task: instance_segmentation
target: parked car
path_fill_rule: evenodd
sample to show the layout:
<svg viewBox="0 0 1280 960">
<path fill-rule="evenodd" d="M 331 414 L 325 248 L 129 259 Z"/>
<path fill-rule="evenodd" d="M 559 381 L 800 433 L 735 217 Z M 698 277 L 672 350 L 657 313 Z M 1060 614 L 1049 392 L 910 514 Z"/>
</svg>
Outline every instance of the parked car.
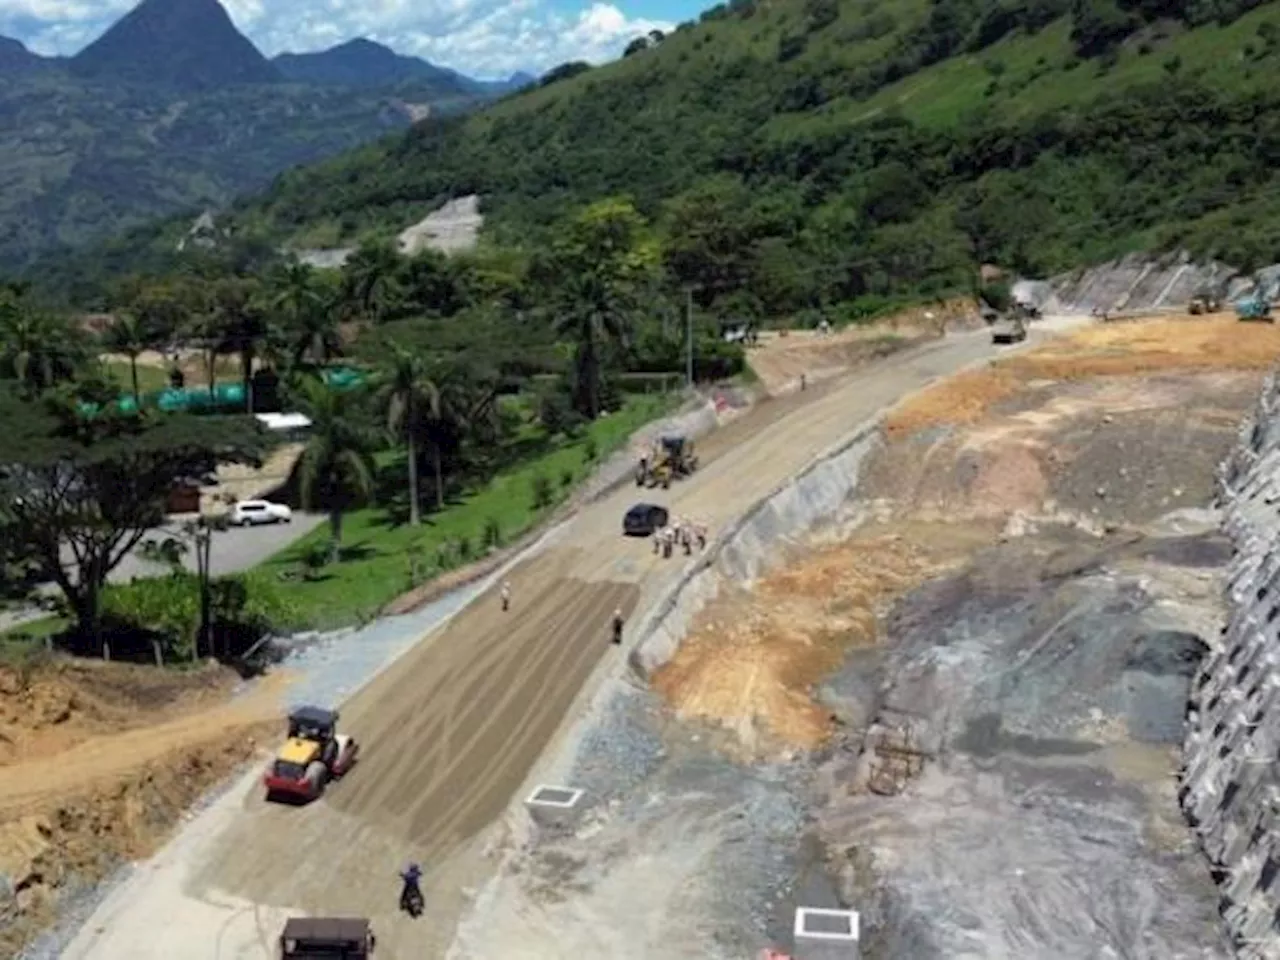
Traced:
<svg viewBox="0 0 1280 960">
<path fill-rule="evenodd" d="M 639 503 L 632 506 L 624 516 L 623 525 L 624 535 L 646 537 L 667 525 L 669 518 L 669 512 L 665 507 L 650 503 Z"/>
<path fill-rule="evenodd" d="M 288 506 L 264 500 L 247 500 L 237 502 L 232 509 L 229 523 L 234 526 L 247 526 L 291 522 L 292 517 L 291 510 Z"/>
</svg>

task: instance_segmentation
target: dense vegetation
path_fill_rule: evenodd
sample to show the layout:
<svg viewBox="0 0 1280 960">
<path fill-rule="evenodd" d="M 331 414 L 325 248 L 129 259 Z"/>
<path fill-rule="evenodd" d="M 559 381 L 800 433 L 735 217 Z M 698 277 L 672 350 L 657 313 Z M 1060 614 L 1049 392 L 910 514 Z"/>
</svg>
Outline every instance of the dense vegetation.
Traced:
<svg viewBox="0 0 1280 960">
<path fill-rule="evenodd" d="M 643 37 L 620 62 L 596 69 L 573 63 L 549 74 L 538 88 L 469 117 L 424 122 L 400 138 L 282 176 L 266 195 L 238 206 L 230 220 L 243 235 L 347 241 L 389 235 L 449 196 L 482 194 L 489 242 L 508 249 L 540 249 L 567 210 L 605 196 L 625 194 L 658 229 L 668 270 L 705 307 L 732 316 L 856 315 L 890 298 L 968 286 L 974 263 L 988 260 L 1039 275 L 1136 248 L 1184 246 L 1247 268 L 1276 260 L 1280 164 L 1280 10 L 1276 4 L 1088 0 L 884 2 L 877 0 L 794 0 L 766 5 L 738 0 L 665 37 Z M 137 234 L 110 255 L 137 257 L 147 238 Z M 78 278 L 95 271 L 81 261 Z"/>
<path fill-rule="evenodd" d="M 561 222 L 556 241 L 532 259 L 480 254 L 450 259 L 432 251 L 407 259 L 386 245 L 365 245 L 337 272 L 268 257 L 231 264 L 211 256 L 180 276 L 122 278 L 109 292 L 110 322 L 92 335 L 18 285 L 0 290 L 0 415 L 23 426 L 0 439 L 0 538 L 6 545 L 0 588 L 16 594 L 45 579 L 61 588 L 77 649 L 99 650 L 123 621 L 142 626 L 157 605 L 172 607 L 156 657 L 235 652 L 243 643 L 192 639 L 191 603 L 164 599 L 197 588 L 200 579 L 175 575 L 163 584 L 107 588 L 107 575 L 155 526 L 174 481 L 206 476 L 218 461 L 261 458 L 266 440 L 244 414 L 284 409 L 304 411 L 312 421 L 289 488 L 298 505 L 328 514 L 327 536 L 309 541 L 277 576 L 361 590 L 375 608 L 424 576 L 480 556 L 520 534 L 564 496 L 595 458 L 664 404 L 628 402 L 628 390 L 661 392 L 683 365 L 685 337 L 655 234 L 628 202 L 606 199 Z M 267 621 L 269 611 L 286 611 L 291 623 L 317 620 L 276 600 L 281 591 L 336 617 L 357 610 L 353 602 L 251 576 L 216 584 L 225 628 L 242 639 Z M 368 540 L 371 525 L 390 531 L 396 572 L 428 544 L 415 534 L 428 512 L 445 515 L 460 498 L 485 500 L 485 515 L 443 520 L 451 540 L 431 540 L 435 556 L 414 566 L 407 581 L 386 575 L 386 559 Z M 159 351 L 173 359 L 172 381 L 188 394 L 207 377 L 206 402 L 182 413 L 166 405 L 175 392 L 146 390 L 138 368 L 143 355 Z M 697 335 L 695 373 L 702 377 L 730 376 L 741 368 L 741 353 L 704 326 Z M 512 471 L 525 473 L 526 490 L 499 485 L 488 497 L 472 495 Z M 60 544 L 75 544 L 75 574 L 58 566 Z M 214 390 L 229 375 L 222 358 L 233 359 L 238 391 Z M 378 583 L 342 571 L 363 564 L 379 571 Z M 595 428 L 602 415 L 621 413 L 622 430 Z M 363 540 L 351 545 L 347 521 L 354 516 Z M 573 445 L 576 461 L 544 457 Z"/>
</svg>

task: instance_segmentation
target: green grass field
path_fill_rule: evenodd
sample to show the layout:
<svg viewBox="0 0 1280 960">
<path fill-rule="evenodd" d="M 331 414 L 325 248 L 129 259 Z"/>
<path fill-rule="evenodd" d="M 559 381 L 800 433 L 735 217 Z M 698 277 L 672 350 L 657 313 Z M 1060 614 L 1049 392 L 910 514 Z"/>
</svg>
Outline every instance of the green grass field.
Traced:
<svg viewBox="0 0 1280 960">
<path fill-rule="evenodd" d="M 671 410 L 674 400 L 666 395 L 632 396 L 621 410 L 588 426 L 580 436 L 534 458 L 500 472 L 489 481 L 457 497 L 441 511 L 425 514 L 419 528 L 397 521 L 383 505 L 350 512 L 343 521 L 343 560 L 320 569 L 315 580 L 301 577 L 306 557 L 329 543 L 327 523 L 265 563 L 255 574 L 279 579 L 284 601 L 299 613 L 300 626 L 331 627 L 368 620 L 394 598 L 434 576 L 485 556 L 485 529 L 496 524 L 502 545 L 512 542 L 550 514 L 594 468 L 598 460 L 619 449 L 638 428 Z M 550 486 L 551 503 L 535 508 L 534 489 L 536 477 L 545 477 Z M 588 459 L 590 445 L 595 444 L 596 460 Z"/>
</svg>

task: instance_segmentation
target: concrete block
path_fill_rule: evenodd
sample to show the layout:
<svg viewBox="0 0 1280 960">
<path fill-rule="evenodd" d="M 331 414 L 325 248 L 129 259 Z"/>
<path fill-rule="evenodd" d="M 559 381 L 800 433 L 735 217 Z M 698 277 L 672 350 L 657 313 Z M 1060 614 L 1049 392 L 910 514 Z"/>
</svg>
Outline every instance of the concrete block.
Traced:
<svg viewBox="0 0 1280 960">
<path fill-rule="evenodd" d="M 567 827 L 573 825 L 578 820 L 580 803 L 585 791 L 564 786 L 538 785 L 525 802 L 525 806 L 533 820 L 541 826 L 548 827 Z"/>
<path fill-rule="evenodd" d="M 807 907 L 800 907 L 796 909 L 793 932 L 795 945 L 794 950 L 795 960 L 856 960 L 859 956 L 860 924 L 858 912 L 849 910 Z"/>
</svg>

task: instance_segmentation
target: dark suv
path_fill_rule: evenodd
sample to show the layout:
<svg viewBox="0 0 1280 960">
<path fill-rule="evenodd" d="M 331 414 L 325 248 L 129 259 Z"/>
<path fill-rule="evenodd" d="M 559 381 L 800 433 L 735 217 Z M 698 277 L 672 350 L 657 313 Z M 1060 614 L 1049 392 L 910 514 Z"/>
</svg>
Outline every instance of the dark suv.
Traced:
<svg viewBox="0 0 1280 960">
<path fill-rule="evenodd" d="M 645 537 L 666 526 L 669 519 L 669 511 L 664 507 L 656 504 L 646 503 L 640 503 L 632 506 L 624 516 L 623 525 L 624 535 Z"/>
</svg>

